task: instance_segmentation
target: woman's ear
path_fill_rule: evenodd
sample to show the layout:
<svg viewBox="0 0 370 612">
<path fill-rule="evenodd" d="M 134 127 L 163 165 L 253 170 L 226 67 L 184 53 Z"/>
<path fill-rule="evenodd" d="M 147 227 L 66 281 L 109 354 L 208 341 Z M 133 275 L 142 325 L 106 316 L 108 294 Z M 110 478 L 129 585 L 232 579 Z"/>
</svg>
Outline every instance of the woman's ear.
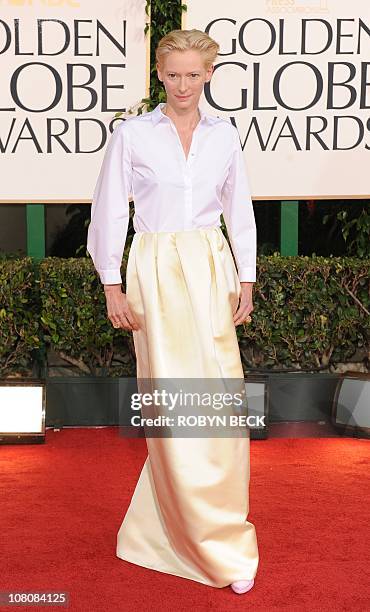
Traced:
<svg viewBox="0 0 370 612">
<path fill-rule="evenodd" d="M 156 66 L 158 78 L 162 83 L 162 72 L 158 63 L 157 61 Z"/>
<path fill-rule="evenodd" d="M 214 69 L 214 65 L 213 64 L 207 69 L 206 76 L 206 82 L 209 82 L 211 79 Z"/>
</svg>

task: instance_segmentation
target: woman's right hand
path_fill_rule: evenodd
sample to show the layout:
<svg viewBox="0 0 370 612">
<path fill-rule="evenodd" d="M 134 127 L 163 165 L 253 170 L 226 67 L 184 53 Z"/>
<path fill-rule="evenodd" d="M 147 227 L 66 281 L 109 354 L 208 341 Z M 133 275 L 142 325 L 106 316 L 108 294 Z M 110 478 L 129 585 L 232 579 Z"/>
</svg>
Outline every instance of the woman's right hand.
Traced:
<svg viewBox="0 0 370 612">
<path fill-rule="evenodd" d="M 104 285 L 108 317 L 112 324 L 116 328 L 122 328 L 128 330 L 138 330 L 139 326 L 134 317 L 128 305 L 126 294 L 123 293 L 121 289 L 121 284 L 117 285 Z"/>
</svg>

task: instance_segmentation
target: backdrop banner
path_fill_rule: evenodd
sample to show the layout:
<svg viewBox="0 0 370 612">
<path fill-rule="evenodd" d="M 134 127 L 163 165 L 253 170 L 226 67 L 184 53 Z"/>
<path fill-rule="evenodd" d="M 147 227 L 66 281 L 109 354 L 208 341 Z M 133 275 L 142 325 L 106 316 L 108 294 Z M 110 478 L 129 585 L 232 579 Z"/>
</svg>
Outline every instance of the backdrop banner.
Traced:
<svg viewBox="0 0 370 612">
<path fill-rule="evenodd" d="M 149 91 L 149 34 L 145 35 L 144 30 L 148 18 L 145 12 L 145 0 L 110 0 L 106 3 L 99 0 L 0 0 L 0 151 L 1 175 L 0 202 L 90 202 L 107 143 L 116 122 L 123 119 L 114 117 L 117 112 L 136 113 L 137 107 Z"/>
<path fill-rule="evenodd" d="M 183 13 L 182 29 L 196 28 L 206 32 L 220 44 L 220 53 L 215 66 L 215 72 L 202 97 L 202 109 L 227 118 L 237 126 L 248 165 L 252 196 L 256 199 L 315 199 L 370 198 L 368 171 L 370 160 L 370 0 L 360 0 L 350 3 L 346 0 L 254 0 L 248 3 L 237 0 L 186 0 L 187 11 Z"/>
</svg>

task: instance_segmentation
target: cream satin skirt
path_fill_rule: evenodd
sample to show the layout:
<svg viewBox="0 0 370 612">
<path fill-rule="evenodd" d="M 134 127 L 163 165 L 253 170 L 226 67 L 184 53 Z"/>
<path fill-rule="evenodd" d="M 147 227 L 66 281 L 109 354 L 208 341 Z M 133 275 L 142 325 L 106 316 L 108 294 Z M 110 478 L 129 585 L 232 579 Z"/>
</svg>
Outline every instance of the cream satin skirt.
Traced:
<svg viewBox="0 0 370 612">
<path fill-rule="evenodd" d="M 148 456 L 144 464 L 128 509 L 118 532 L 116 553 L 119 558 L 141 566 L 220 588 L 242 579 L 252 579 L 256 575 L 259 557 L 255 528 L 247 519 L 249 508 L 250 452 L 249 433 L 243 437 L 192 438 L 168 437 L 146 437 Z M 229 246 L 220 227 L 172 232 L 137 232 L 134 236 L 129 255 L 126 278 L 127 301 L 141 329 L 133 332 L 137 362 L 137 378 L 244 378 L 233 317 L 239 301 L 240 284 Z"/>
</svg>

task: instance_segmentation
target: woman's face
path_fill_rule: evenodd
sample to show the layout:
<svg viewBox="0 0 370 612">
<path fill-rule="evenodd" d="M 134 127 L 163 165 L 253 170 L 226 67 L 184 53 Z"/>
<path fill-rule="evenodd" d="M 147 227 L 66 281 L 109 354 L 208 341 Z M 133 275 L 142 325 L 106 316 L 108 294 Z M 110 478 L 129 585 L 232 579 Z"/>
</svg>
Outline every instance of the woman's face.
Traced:
<svg viewBox="0 0 370 612">
<path fill-rule="evenodd" d="M 210 81 L 213 71 L 213 64 L 208 71 L 204 65 L 204 56 L 199 52 L 195 50 L 187 50 L 185 51 L 172 51 L 166 55 L 161 66 L 157 63 L 158 78 L 163 82 L 166 91 L 168 104 L 178 110 L 182 109 L 197 108 L 200 96 L 203 90 L 204 83 Z"/>
</svg>

